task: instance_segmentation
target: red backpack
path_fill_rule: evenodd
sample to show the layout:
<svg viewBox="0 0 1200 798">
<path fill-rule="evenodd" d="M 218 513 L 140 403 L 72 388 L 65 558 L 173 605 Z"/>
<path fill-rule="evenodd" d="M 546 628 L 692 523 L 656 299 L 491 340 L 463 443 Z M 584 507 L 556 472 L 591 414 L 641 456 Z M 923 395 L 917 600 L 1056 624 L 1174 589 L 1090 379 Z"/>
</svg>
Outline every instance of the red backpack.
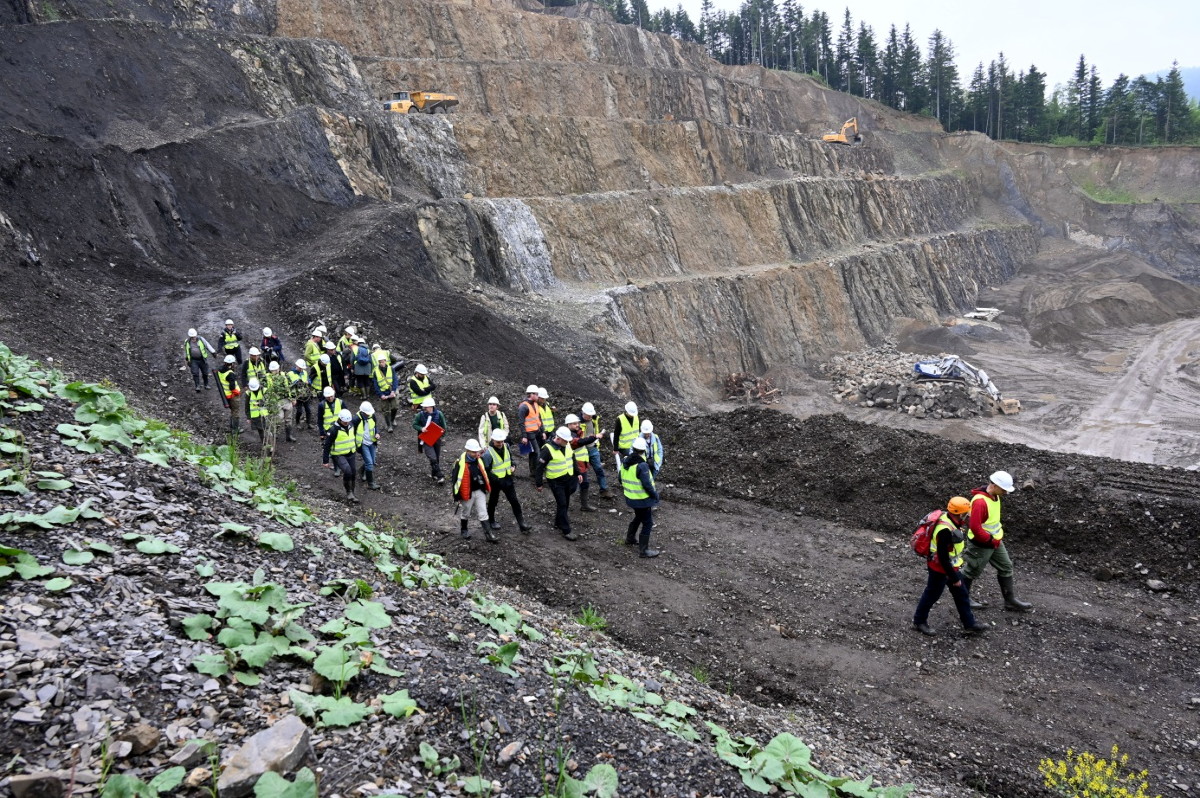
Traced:
<svg viewBox="0 0 1200 798">
<path fill-rule="evenodd" d="M 927 514 L 920 522 L 916 529 L 912 534 L 910 541 L 911 548 L 916 555 L 928 559 L 930 554 L 934 528 L 942 516 L 944 511 L 940 510 L 934 510 Z"/>
</svg>

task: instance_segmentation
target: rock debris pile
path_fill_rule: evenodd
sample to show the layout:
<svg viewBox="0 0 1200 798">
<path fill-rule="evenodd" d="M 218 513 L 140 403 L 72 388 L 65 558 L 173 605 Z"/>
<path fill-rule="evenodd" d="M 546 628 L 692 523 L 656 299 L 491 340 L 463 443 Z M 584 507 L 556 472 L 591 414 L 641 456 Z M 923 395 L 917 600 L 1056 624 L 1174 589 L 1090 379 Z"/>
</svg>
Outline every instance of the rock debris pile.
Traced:
<svg viewBox="0 0 1200 798">
<path fill-rule="evenodd" d="M 840 401 L 862 407 L 874 407 L 897 410 L 918 418 L 945 419 L 961 419 L 994 414 L 995 408 L 992 398 L 980 387 L 957 381 L 932 381 L 915 379 L 913 365 L 919 361 L 946 355 L 922 355 L 899 351 L 894 344 L 887 344 L 835 357 L 820 366 L 820 371 L 832 381 L 834 393 Z"/>
</svg>

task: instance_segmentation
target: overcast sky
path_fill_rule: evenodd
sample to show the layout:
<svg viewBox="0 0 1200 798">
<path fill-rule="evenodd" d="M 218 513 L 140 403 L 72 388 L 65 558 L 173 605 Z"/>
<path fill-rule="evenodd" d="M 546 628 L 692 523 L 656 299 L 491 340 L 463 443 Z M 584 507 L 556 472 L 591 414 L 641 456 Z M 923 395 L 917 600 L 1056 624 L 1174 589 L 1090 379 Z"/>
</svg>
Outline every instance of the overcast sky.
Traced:
<svg viewBox="0 0 1200 798">
<path fill-rule="evenodd" d="M 981 3 L 968 0 L 924 0 L 920 2 L 896 2 L 892 0 L 856 0 L 834 3 L 823 0 L 799 0 L 807 17 L 814 8 L 828 13 L 835 38 L 848 6 L 856 29 L 863 20 L 874 30 L 881 46 L 893 22 L 901 32 L 907 22 L 923 50 L 933 29 L 940 29 L 955 45 L 960 74 L 965 85 L 978 62 L 989 63 L 1002 50 L 1015 73 L 1033 64 L 1048 75 L 1048 87 L 1068 80 L 1082 53 L 1090 65 L 1095 64 L 1105 87 L 1122 72 L 1131 76 L 1168 69 L 1176 59 L 1181 67 L 1200 66 L 1200 0 L 1161 0 L 1122 2 L 1111 0 L 1014 0 L 1004 3 Z M 701 0 L 648 0 L 652 10 L 682 4 L 694 21 L 699 22 Z M 742 0 L 713 0 L 715 8 L 735 11 Z"/>
</svg>

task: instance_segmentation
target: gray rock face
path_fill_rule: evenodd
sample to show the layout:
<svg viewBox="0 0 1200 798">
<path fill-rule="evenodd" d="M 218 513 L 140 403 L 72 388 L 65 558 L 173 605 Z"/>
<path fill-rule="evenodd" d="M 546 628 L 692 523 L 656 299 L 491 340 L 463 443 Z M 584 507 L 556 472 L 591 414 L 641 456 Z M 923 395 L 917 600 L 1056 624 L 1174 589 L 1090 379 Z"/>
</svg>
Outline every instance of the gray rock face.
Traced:
<svg viewBox="0 0 1200 798">
<path fill-rule="evenodd" d="M 266 772 L 288 773 L 296 768 L 308 754 L 310 746 L 310 731 L 300 718 L 294 715 L 290 715 L 252 737 L 223 763 L 223 770 L 218 784 L 219 798 L 240 798 L 251 793 L 256 782 Z"/>
</svg>

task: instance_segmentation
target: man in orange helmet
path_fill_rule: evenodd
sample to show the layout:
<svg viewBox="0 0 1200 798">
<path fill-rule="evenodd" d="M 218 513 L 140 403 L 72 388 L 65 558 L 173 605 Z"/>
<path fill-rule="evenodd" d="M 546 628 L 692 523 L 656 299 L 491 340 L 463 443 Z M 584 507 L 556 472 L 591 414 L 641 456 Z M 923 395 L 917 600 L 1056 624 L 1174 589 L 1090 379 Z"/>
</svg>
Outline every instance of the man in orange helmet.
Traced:
<svg viewBox="0 0 1200 798">
<path fill-rule="evenodd" d="M 965 547 L 965 533 L 968 527 L 972 503 L 963 497 L 957 496 L 949 500 L 947 507 L 935 523 L 932 531 L 927 562 L 927 585 L 920 599 L 913 617 L 913 629 L 931 637 L 937 632 L 928 625 L 929 612 L 948 586 L 964 628 L 969 633 L 982 633 L 989 627 L 976 621 L 971 610 L 969 595 L 959 571 L 963 563 L 963 551 Z"/>
</svg>

